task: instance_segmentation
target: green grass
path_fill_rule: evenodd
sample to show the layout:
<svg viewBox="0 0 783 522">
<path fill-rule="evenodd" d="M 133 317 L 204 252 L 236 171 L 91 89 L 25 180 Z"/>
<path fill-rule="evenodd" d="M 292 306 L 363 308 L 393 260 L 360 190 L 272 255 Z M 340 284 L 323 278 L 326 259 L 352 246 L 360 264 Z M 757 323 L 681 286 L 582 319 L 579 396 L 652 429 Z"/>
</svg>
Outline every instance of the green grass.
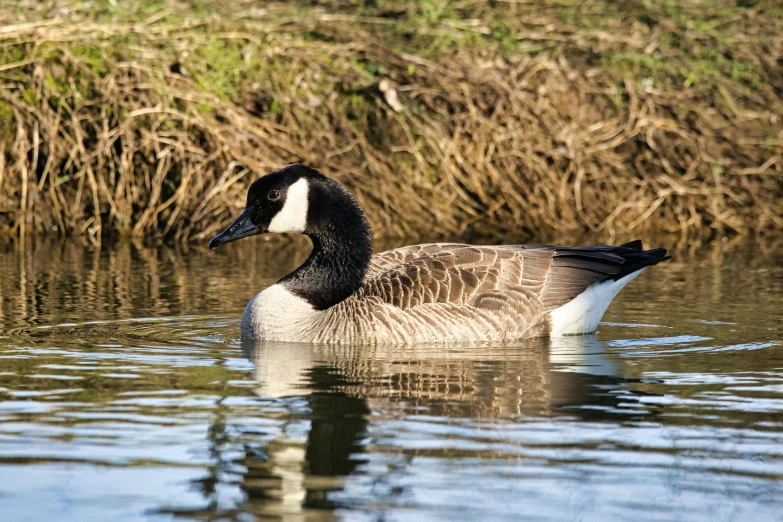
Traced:
<svg viewBox="0 0 783 522">
<path fill-rule="evenodd" d="M 309 3 L 264 4 L 269 12 L 259 20 L 265 24 L 293 23 L 290 31 L 281 31 L 293 42 L 334 42 L 333 34 L 306 21 L 318 14 L 341 14 L 357 18 L 349 24 L 354 30 L 375 37 L 391 49 L 431 59 L 456 53 L 467 53 L 489 59 L 495 56 L 506 59 L 523 54 L 585 58 L 620 82 L 628 78 L 639 80 L 650 78 L 657 89 L 678 90 L 695 86 L 711 91 L 721 82 L 729 81 L 753 90 L 760 89 L 764 63 L 737 34 L 743 29 L 732 21 L 753 10 L 765 20 L 783 20 L 783 7 L 773 2 L 696 2 L 689 7 L 680 2 L 625 1 L 617 3 L 606 0 L 584 6 L 579 2 L 544 3 L 533 12 L 491 6 L 484 2 L 455 2 L 426 0 L 413 4 L 399 1 L 379 2 L 377 8 L 365 8 L 362 3 L 324 2 L 320 8 Z M 247 83 L 262 81 L 277 64 L 259 58 L 275 43 L 252 44 L 242 39 L 215 39 L 209 35 L 222 31 L 248 31 L 243 16 L 232 23 L 229 15 L 256 4 L 239 2 L 187 2 L 187 8 L 160 0 L 145 0 L 129 4 L 105 1 L 97 2 L 88 15 L 92 20 L 116 23 L 144 22 L 157 15 L 166 15 L 155 23 L 179 24 L 186 20 L 215 18 L 220 20 L 198 30 L 204 37 L 190 44 L 186 69 L 192 72 L 199 85 L 225 99 L 236 97 Z M 104 38 L 96 34 L 95 41 L 78 43 L 69 49 L 102 78 L 115 62 L 132 60 L 136 36 L 116 35 Z M 600 46 L 599 30 L 612 35 L 633 35 L 633 30 L 645 37 L 653 36 L 649 51 L 624 45 Z M 582 40 L 541 42 L 525 38 L 527 33 L 542 32 L 541 19 L 557 23 L 557 27 L 543 25 L 549 35 L 585 34 Z M 390 73 L 385 64 L 361 59 L 355 65 L 370 80 Z M 155 49 L 172 62 L 181 60 L 171 42 L 160 41 Z M 27 53 L 15 46 L 3 52 L 7 61 L 21 61 Z M 362 23 L 362 18 L 389 19 L 389 24 Z M 41 54 L 58 47 L 52 44 L 40 50 Z"/>
<path fill-rule="evenodd" d="M 779 211 L 746 205 L 755 182 L 768 199 L 779 192 L 779 177 L 731 177 L 733 172 L 757 168 L 781 152 L 779 111 L 783 89 L 778 63 L 782 63 L 783 6 L 772 0 L 703 1 L 603 0 L 588 3 L 566 0 L 519 4 L 473 0 L 378 1 L 375 7 L 348 1 L 260 3 L 248 0 L 178 3 L 160 0 L 37 3 L 25 0 L 6 10 L 22 22 L 57 19 L 58 23 L 7 39 L 0 48 L 0 64 L 28 63 L 0 72 L 0 134 L 7 151 L 31 150 L 32 142 L 13 145 L 17 135 L 31 141 L 36 126 L 61 125 L 46 132 L 47 140 L 59 138 L 55 178 L 62 181 L 42 213 L 29 218 L 78 232 L 90 218 L 133 224 L 152 204 L 163 213 L 144 226 L 156 229 L 198 231 L 201 223 L 187 223 L 187 211 L 149 199 L 155 191 L 151 179 L 159 174 L 162 199 L 173 197 L 188 167 L 210 172 L 188 189 L 207 192 L 229 162 L 259 168 L 294 160 L 317 163 L 344 173 L 378 210 L 377 221 L 415 234 L 433 220 L 410 221 L 434 186 L 450 191 L 433 212 L 450 231 L 464 231 L 464 222 L 503 230 L 608 227 L 614 208 L 643 193 L 647 198 L 615 216 L 631 224 L 660 193 L 668 202 L 647 218 L 676 230 L 685 214 L 689 225 L 723 227 L 722 220 L 741 215 L 731 226 L 777 226 Z M 607 150 L 598 131 L 630 120 L 631 102 L 644 97 L 647 118 L 633 124 L 661 123 L 647 134 L 633 134 Z M 105 130 L 132 133 L 105 150 L 91 150 L 75 163 L 69 118 L 55 116 L 66 108 L 79 116 L 89 147 L 100 147 Z M 131 154 L 133 178 L 125 188 L 115 186 L 118 157 L 126 143 L 147 149 Z M 584 173 L 587 192 L 603 202 L 593 218 L 576 209 L 576 182 Z M 687 198 L 660 179 L 653 191 L 648 178 L 666 169 L 667 176 L 691 175 Z M 14 173 L 0 190 L 0 208 L 11 208 L 21 195 Z M 392 111 L 377 85 L 385 78 L 397 86 L 402 109 Z M 504 176 L 519 176 L 518 184 L 503 188 L 524 194 L 514 201 L 496 201 Z M 43 162 L 27 165 L 33 154 L 5 161 L 15 169 L 25 164 L 32 176 L 43 176 Z M 713 159 L 726 166 L 722 188 L 714 189 Z M 96 161 L 97 181 L 85 180 L 82 162 Z M 45 216 L 49 209 L 82 209 L 71 218 Z M 269 139 L 269 148 L 247 136 L 254 127 Z M 156 174 L 159 158 L 173 158 L 170 172 Z M 721 210 L 710 200 L 715 191 L 726 189 L 719 203 L 737 206 Z M 18 228 L 21 218 L 8 212 L 0 220 Z M 157 107 L 171 108 L 191 119 L 156 113 Z M 396 186 L 376 189 L 369 183 L 375 176 Z M 27 133 L 17 134 L 15 111 L 22 116 Z M 526 214 L 529 222 L 513 224 L 508 217 Z M 220 203 L 225 211 L 234 204 L 234 193 Z M 651 163 L 645 176 L 638 173 L 639 161 Z M 737 145 L 748 136 L 756 145 Z M 92 210 L 96 198 L 104 216 Z"/>
</svg>

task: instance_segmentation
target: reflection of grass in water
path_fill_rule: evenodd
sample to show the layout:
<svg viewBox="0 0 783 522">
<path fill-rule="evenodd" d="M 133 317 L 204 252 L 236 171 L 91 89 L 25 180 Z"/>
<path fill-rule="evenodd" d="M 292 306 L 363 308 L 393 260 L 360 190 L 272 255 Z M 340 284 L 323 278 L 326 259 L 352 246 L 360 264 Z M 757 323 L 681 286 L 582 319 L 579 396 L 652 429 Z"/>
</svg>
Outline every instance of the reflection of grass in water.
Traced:
<svg viewBox="0 0 783 522">
<path fill-rule="evenodd" d="M 103 401 L 129 391 L 184 390 L 194 394 L 252 396 L 253 389 L 226 383 L 251 380 L 250 367 L 221 366 L 221 361 L 242 358 L 237 342 L 239 318 L 250 297 L 294 267 L 306 254 L 304 243 L 271 243 L 260 239 L 237 243 L 225 252 L 140 246 L 125 242 L 93 250 L 73 242 L 35 243 L 22 251 L 0 253 L 4 276 L 0 281 L 3 355 L 35 355 L 28 359 L 2 359 L 4 370 L 12 374 L 0 377 L 0 387 L 48 391 L 69 387 L 83 390 L 67 399 L 88 402 Z M 597 340 L 658 338 L 666 336 L 687 335 L 714 339 L 707 344 L 721 347 L 780 340 L 776 332 L 769 332 L 771 317 L 777 317 L 783 278 L 778 277 L 781 249 L 773 243 L 765 253 L 759 245 L 746 242 L 716 242 L 700 250 L 675 249 L 673 260 L 643 274 L 619 295 L 605 317 Z M 428 355 L 426 348 L 410 347 L 391 354 L 360 347 L 353 354 L 335 347 L 316 354 L 317 361 L 339 369 L 344 393 L 366 396 L 446 401 L 451 394 L 492 398 L 491 374 L 506 380 L 497 403 L 507 412 L 518 400 L 508 395 L 515 385 L 526 389 L 527 411 L 543 408 L 541 375 L 547 371 L 547 354 L 544 346 L 524 354 L 504 349 L 485 352 L 481 359 L 466 356 L 459 346 Z M 607 357 L 619 365 L 625 377 L 643 379 L 646 373 L 659 371 L 709 373 L 720 367 L 752 372 L 767 371 L 777 348 L 690 353 L 685 357 L 638 357 L 631 348 L 605 347 Z M 98 370 L 62 370 L 62 374 L 83 377 L 81 381 L 67 382 L 54 379 L 29 379 L 25 376 L 61 372 L 40 365 L 73 365 L 75 360 L 93 361 Z M 100 373 L 135 373 L 140 379 L 114 379 Z M 496 411 L 489 404 L 470 403 L 476 412 Z M 636 323 L 636 328 L 605 325 L 611 323 Z M 650 384 L 650 393 L 661 393 L 661 385 Z M 294 355 L 293 349 L 280 354 L 279 361 Z"/>
<path fill-rule="evenodd" d="M 0 196 L 4 225 L 96 235 L 102 227 L 138 236 L 156 234 L 200 239 L 220 227 L 244 200 L 244 186 L 254 176 L 293 160 L 313 163 L 350 184 L 381 235 L 441 235 L 466 231 L 520 235 L 558 230 L 612 232 L 627 236 L 647 227 L 685 233 L 780 229 L 783 221 L 780 199 L 778 118 L 781 7 L 775 2 L 701 4 L 626 2 L 517 4 L 473 2 L 383 2 L 373 5 L 252 4 L 235 1 L 179 5 L 158 1 L 61 7 L 55 21 L 40 18 L 48 8 L 22 2 L 15 17 L 40 26 L 16 26 L 5 34 L 0 59 L 8 88 L 0 91 L 0 143 L 9 156 Z M 392 110 L 377 85 L 389 78 L 403 109 Z"/>
<path fill-rule="evenodd" d="M 15 336 L 3 340 L 0 353 L 4 354 L 2 383 L 8 399 L 11 391 L 40 392 L 62 390 L 62 392 L 41 396 L 39 400 L 98 402 L 103 403 L 122 399 L 122 394 L 180 390 L 191 395 L 227 396 L 252 395 L 250 391 L 226 383 L 246 379 L 246 371 L 230 369 L 220 363 L 223 358 L 236 356 L 234 347 L 221 343 L 210 346 L 205 343 L 195 346 L 180 342 L 172 335 L 169 343 L 163 342 L 164 332 L 151 335 L 160 338 L 152 343 L 138 344 L 146 337 L 89 330 L 85 327 L 79 332 L 58 333 L 54 328 L 49 335 L 34 336 L 33 353 L 28 354 L 30 339 Z M 84 365 L 84 361 L 92 361 L 91 365 Z"/>
<path fill-rule="evenodd" d="M 367 473 L 361 451 L 395 454 L 404 473 L 414 460 L 482 466 L 488 463 L 533 466 L 595 466 L 595 460 L 574 460 L 571 449 L 622 453 L 624 464 L 630 455 L 681 454 L 691 458 L 694 442 L 727 465 L 712 471 L 731 475 L 739 473 L 730 462 L 738 453 L 732 438 L 753 430 L 758 436 L 739 456 L 749 460 L 780 431 L 779 411 L 760 411 L 778 398 L 775 348 L 661 357 L 637 357 L 640 347 L 610 346 L 606 339 L 681 336 L 678 342 L 692 342 L 697 335 L 725 344 L 737 337 L 749 344 L 772 336 L 763 321 L 776 317 L 781 286 L 779 247 L 764 253 L 749 244 L 716 243 L 694 255 L 682 250 L 656 272 L 645 273 L 618 297 L 613 318 L 638 327 L 605 327 L 585 352 L 599 357 L 579 359 L 589 337 L 560 340 L 561 361 L 553 361 L 545 340 L 532 340 L 523 346 L 467 347 L 280 347 L 266 373 L 283 381 L 293 375 L 279 370 L 289 358 L 303 360 L 313 351 L 293 399 L 256 400 L 252 366 L 244 361 L 236 343 L 209 342 L 230 304 L 218 309 L 211 299 L 231 300 L 233 293 L 285 267 L 268 268 L 267 260 L 292 256 L 296 245 L 259 242 L 235 245 L 229 254 L 127 245 L 91 252 L 71 242 L 27 249 L 21 257 L 0 253 L 3 320 L 15 325 L 34 319 L 39 324 L 78 323 L 74 326 L 26 329 L 41 335 L 0 339 L 0 355 L 33 355 L 28 359 L 2 359 L 0 385 L 10 390 L 53 392 L 69 387 L 80 391 L 20 398 L 0 393 L 0 400 L 15 399 L 14 409 L 5 410 L 12 441 L 34 442 L 21 464 L 37 463 L 36 457 L 53 447 L 56 462 L 67 461 L 66 449 L 87 462 L 130 467 L 161 463 L 154 458 L 171 448 L 187 449 L 173 465 L 200 466 L 206 471 L 190 484 L 211 500 L 228 487 L 240 487 L 248 499 L 239 509 L 265 514 L 279 490 L 280 469 L 292 470 L 309 496 L 344 484 L 324 476 Z M 149 303 L 172 314 L 205 314 L 174 319 L 100 321 L 101 317 L 149 316 Z M 28 378 L 32 375 L 58 374 L 84 377 L 78 381 Z M 612 363 L 613 373 L 595 373 L 597 358 Z M 774 461 L 752 471 L 767 480 Z M 773 385 L 765 390 L 736 390 L 734 385 Z M 113 379 L 100 374 L 139 374 L 137 379 Z M 306 501 L 330 508 L 325 495 Z M 220 512 L 217 501 L 198 513 Z M 84 369 L 57 368 L 88 362 Z M 716 433 L 729 437 L 711 445 Z M 711 377 L 733 379 L 732 386 Z M 150 460 L 125 458 L 138 453 Z"/>
</svg>

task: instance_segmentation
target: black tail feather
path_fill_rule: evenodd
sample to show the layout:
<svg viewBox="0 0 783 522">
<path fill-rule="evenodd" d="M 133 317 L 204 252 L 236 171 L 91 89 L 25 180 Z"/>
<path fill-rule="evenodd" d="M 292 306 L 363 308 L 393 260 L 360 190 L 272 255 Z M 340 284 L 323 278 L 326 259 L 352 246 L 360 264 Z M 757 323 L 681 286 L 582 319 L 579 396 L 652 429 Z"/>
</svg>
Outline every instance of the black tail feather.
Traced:
<svg viewBox="0 0 783 522">
<path fill-rule="evenodd" d="M 617 280 L 642 269 L 672 258 L 666 255 L 667 251 L 663 248 L 643 250 L 642 240 L 636 240 L 619 246 L 610 246 L 606 245 L 570 248 L 556 247 L 555 262 L 559 265 L 585 269 L 605 275 L 598 280 Z"/>
<path fill-rule="evenodd" d="M 667 256 L 667 250 L 664 248 L 658 248 L 647 250 L 642 250 L 642 242 L 638 240 L 616 248 L 620 249 L 627 247 L 633 249 L 629 252 L 615 252 L 625 260 L 619 267 L 619 272 L 613 275 L 611 279 L 617 280 L 630 274 L 647 267 L 654 265 L 671 258 L 671 256 Z"/>
<path fill-rule="evenodd" d="M 643 249 L 643 245 L 641 240 L 638 239 L 633 241 L 620 245 L 620 247 L 628 248 L 634 250 L 640 251 Z"/>
</svg>

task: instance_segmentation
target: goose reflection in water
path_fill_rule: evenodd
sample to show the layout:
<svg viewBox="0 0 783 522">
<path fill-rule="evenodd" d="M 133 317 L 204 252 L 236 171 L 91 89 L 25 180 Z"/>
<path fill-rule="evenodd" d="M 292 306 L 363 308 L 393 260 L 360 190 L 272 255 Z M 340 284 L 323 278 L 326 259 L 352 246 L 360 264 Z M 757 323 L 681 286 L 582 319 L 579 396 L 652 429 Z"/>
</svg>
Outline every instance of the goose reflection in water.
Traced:
<svg viewBox="0 0 783 522">
<path fill-rule="evenodd" d="M 262 452 L 246 452 L 244 459 L 234 462 L 247 470 L 240 479 L 247 498 L 241 510 L 261 515 L 296 520 L 330 520 L 340 501 L 332 501 L 330 493 L 339 491 L 352 474 L 363 473 L 369 456 L 362 456 L 369 441 L 368 423 L 424 415 L 427 419 L 440 418 L 447 424 L 500 421 L 523 422 L 525 418 L 569 416 L 584 420 L 617 422 L 621 417 L 631 420 L 654 413 L 639 403 L 639 393 L 631 390 L 632 382 L 620 376 L 620 366 L 605 357 L 604 345 L 592 335 L 551 340 L 541 339 L 515 345 L 374 347 L 324 346 L 243 341 L 242 352 L 253 363 L 258 397 L 278 399 L 289 421 L 279 436 L 267 444 Z M 416 456 L 414 449 L 407 458 Z"/>
</svg>

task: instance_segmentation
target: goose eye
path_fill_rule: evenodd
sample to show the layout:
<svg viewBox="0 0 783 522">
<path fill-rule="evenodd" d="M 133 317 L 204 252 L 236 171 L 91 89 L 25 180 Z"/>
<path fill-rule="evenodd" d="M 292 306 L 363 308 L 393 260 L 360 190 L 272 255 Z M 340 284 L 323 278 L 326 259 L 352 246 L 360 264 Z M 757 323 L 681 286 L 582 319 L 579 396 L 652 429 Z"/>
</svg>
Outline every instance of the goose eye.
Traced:
<svg viewBox="0 0 783 522">
<path fill-rule="evenodd" d="M 279 199 L 280 194 L 279 191 L 275 190 L 271 190 L 268 195 L 268 199 L 271 201 L 275 201 L 278 199 Z"/>
</svg>

